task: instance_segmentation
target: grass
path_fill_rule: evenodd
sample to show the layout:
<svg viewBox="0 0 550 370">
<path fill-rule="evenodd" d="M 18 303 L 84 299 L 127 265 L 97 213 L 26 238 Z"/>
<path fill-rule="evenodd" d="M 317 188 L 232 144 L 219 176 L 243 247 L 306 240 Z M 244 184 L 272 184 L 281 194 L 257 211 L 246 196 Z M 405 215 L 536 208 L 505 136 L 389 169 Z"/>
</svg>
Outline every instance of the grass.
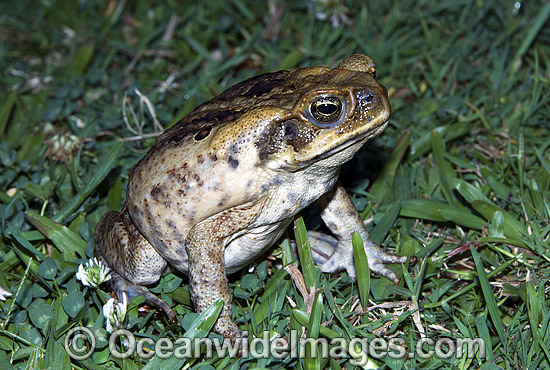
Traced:
<svg viewBox="0 0 550 370">
<path fill-rule="evenodd" d="M 376 242 L 392 252 L 417 256 L 417 264 L 393 267 L 403 278 L 399 287 L 381 277 L 363 275 L 356 284 L 345 274 L 320 274 L 302 249 L 300 268 L 276 269 L 264 259 L 251 273 L 245 270 L 230 280 L 238 324 L 259 336 L 265 329 L 285 335 L 292 329 L 311 338 L 395 338 L 411 353 L 421 338 L 483 338 L 486 356 L 410 358 L 370 357 L 368 364 L 355 365 L 351 358 L 314 358 L 310 347 L 303 358 L 265 358 L 155 359 L 146 367 L 187 368 L 298 368 L 475 369 L 550 369 L 550 310 L 548 304 L 550 213 L 550 7 L 548 2 L 441 1 L 343 2 L 279 2 L 211 1 L 207 3 L 135 1 L 34 1 L 2 2 L 0 14 L 0 286 L 13 294 L 0 304 L 0 368 L 137 369 L 148 363 L 136 356 L 121 360 L 110 356 L 102 309 L 110 291 L 85 287 L 74 277 L 79 264 L 93 256 L 93 230 L 102 214 L 123 204 L 128 171 L 152 144 L 159 131 L 206 100 L 242 79 L 264 72 L 310 65 L 333 65 L 356 51 L 370 55 L 377 64 L 377 79 L 388 88 L 394 112 L 388 128 L 343 168 L 342 177 Z M 152 290 L 173 306 L 181 322 L 171 326 L 161 314 L 139 311 L 140 299 L 130 302 L 125 326 L 138 338 L 206 337 L 220 307 L 199 317 L 192 309 L 185 275 L 169 272 Z M 96 351 L 90 360 L 72 360 L 63 349 L 65 335 L 75 326 L 88 326 L 97 336 Z M 288 237 L 273 250 L 273 256 L 292 263 Z M 307 247 L 304 225 L 294 231 L 299 242 Z M 308 229 L 318 227 L 318 221 L 305 213 Z M 320 11 L 330 16 L 323 20 L 315 15 Z M 357 270 L 369 271 L 364 262 Z"/>
</svg>

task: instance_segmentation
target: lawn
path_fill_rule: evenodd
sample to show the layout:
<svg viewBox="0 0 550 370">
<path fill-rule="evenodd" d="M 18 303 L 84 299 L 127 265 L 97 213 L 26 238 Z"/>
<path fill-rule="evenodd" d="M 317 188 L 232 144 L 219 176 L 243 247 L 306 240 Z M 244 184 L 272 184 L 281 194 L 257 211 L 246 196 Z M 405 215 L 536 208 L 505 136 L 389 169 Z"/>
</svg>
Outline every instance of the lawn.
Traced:
<svg viewBox="0 0 550 370">
<path fill-rule="evenodd" d="M 548 304 L 550 265 L 550 5 L 549 1 L 399 0 L 389 2 L 340 0 L 167 2 L 114 0 L 2 1 L 0 10 L 0 369 L 136 369 L 140 368 L 241 369 L 255 368 L 284 369 L 550 369 L 550 309 Z M 341 179 L 365 221 L 373 240 L 389 252 L 418 257 L 417 263 L 391 266 L 402 278 L 399 285 L 369 273 L 360 253 L 356 257 L 358 282 L 345 274 L 321 274 L 308 257 L 306 230 L 324 229 L 313 209 L 306 209 L 288 234 L 256 264 L 230 277 L 235 320 L 249 335 L 291 338 L 292 334 L 325 340 L 348 350 L 344 356 L 316 356 L 311 346 L 293 356 L 206 356 L 206 347 L 196 356 L 144 359 L 136 353 L 122 360 L 110 352 L 103 307 L 111 297 L 110 285 L 86 286 L 75 276 L 80 264 L 93 257 L 93 233 L 100 218 L 107 210 L 119 210 L 124 203 L 129 170 L 146 152 L 160 132 L 200 104 L 241 80 L 266 72 L 316 65 L 334 66 L 353 53 L 367 53 L 377 64 L 376 78 L 388 89 L 393 112 L 388 128 L 342 167 Z M 129 330 L 136 340 L 220 338 L 208 332 L 221 306 L 215 304 L 201 316 L 193 312 L 186 275 L 170 270 L 150 289 L 173 307 L 179 322 L 171 325 L 163 314 L 143 305 L 143 298 L 131 300 L 121 327 Z M 64 343 L 75 327 L 87 327 L 96 340 L 91 358 L 70 358 Z M 455 345 L 473 339 L 471 355 L 453 353 Z M 296 239 L 301 258 L 293 265 L 290 238 Z M 115 348 L 122 351 L 129 342 L 114 341 Z M 388 341 L 399 344 L 395 349 L 382 347 Z M 154 346 L 147 345 L 143 352 L 153 356 Z M 91 341 L 79 341 L 87 351 Z"/>
</svg>

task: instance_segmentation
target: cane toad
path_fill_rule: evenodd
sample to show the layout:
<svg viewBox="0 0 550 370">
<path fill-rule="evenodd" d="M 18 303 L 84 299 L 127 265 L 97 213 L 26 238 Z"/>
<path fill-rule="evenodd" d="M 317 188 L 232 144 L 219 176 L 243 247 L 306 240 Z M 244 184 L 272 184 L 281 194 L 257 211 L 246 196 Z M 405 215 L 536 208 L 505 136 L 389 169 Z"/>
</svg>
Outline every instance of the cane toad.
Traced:
<svg viewBox="0 0 550 370">
<path fill-rule="evenodd" d="M 191 296 L 197 312 L 203 312 L 215 299 L 224 298 L 224 307 L 214 327 L 215 332 L 234 339 L 241 333 L 231 316 L 231 302 L 226 275 L 238 271 L 276 242 L 298 212 L 313 202 L 317 203 L 321 216 L 335 237 L 330 238 L 316 237 L 316 241 L 330 246 L 330 257 L 316 256 L 324 272 L 347 271 L 350 276 L 355 277 L 351 239 L 353 231 L 358 231 L 363 239 L 371 271 L 398 282 L 400 278 L 383 264 L 406 262 L 408 258 L 385 253 L 370 240 L 364 224 L 345 190 L 337 181 L 341 165 L 350 159 L 364 143 L 384 130 L 391 112 L 386 89 L 374 79 L 374 62 L 366 55 L 353 55 L 340 63 L 337 68 L 313 67 L 264 74 L 241 82 L 201 105 L 159 136 L 154 145 L 130 172 L 126 204 L 120 212 L 110 212 L 104 215 L 95 231 L 95 254 L 113 270 L 112 285 L 120 298 L 125 291 L 130 298 L 143 294 L 150 303 L 164 310 L 172 322 L 176 318 L 169 306 L 143 287 L 157 281 L 167 264 L 189 275 Z"/>
</svg>

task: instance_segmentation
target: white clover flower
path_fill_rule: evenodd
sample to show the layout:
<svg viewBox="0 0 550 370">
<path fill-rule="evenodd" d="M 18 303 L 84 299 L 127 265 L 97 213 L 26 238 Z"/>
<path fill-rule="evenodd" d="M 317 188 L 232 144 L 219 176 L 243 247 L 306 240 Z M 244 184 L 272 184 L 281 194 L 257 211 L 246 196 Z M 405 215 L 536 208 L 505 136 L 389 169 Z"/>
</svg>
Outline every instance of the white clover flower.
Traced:
<svg viewBox="0 0 550 370">
<path fill-rule="evenodd" d="M 0 299 L 1 301 L 5 301 L 6 299 L 6 297 L 9 297 L 13 294 L 7 291 L 3 288 L 0 285 Z"/>
<path fill-rule="evenodd" d="M 317 19 L 324 21 L 325 20 L 330 20 L 334 28 L 338 28 L 341 23 L 347 24 L 351 24 L 351 20 L 348 16 L 348 9 L 341 0 L 314 0 L 310 3 L 315 3 L 316 9 L 315 15 Z"/>
<path fill-rule="evenodd" d="M 111 279 L 111 277 L 109 274 L 109 268 L 105 266 L 99 261 L 95 258 L 90 260 L 84 265 L 80 263 L 76 277 L 86 286 L 90 286 L 96 288 L 103 283 Z"/>
<path fill-rule="evenodd" d="M 122 302 L 115 303 L 116 300 L 113 298 L 109 299 L 103 307 L 103 314 L 106 319 L 106 330 L 110 333 L 119 328 L 122 328 L 125 317 L 127 310 L 127 306 L 128 302 L 126 293 L 123 293 L 123 298 Z"/>
</svg>

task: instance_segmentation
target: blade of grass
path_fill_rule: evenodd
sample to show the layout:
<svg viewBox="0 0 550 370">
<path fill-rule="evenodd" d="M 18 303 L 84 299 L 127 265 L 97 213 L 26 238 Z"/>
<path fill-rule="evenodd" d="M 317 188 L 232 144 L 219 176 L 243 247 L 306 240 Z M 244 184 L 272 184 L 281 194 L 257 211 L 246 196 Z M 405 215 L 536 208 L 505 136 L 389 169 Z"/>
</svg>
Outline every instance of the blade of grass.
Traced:
<svg viewBox="0 0 550 370">
<path fill-rule="evenodd" d="M 487 167 L 481 168 L 481 172 L 484 178 L 495 193 L 499 198 L 505 199 L 511 191 L 510 188 L 497 179 L 496 175 L 491 169 Z"/>
<path fill-rule="evenodd" d="M 220 298 L 215 301 L 203 312 L 194 320 L 190 327 L 185 333 L 183 337 L 192 340 L 206 337 L 216 321 L 223 307 L 223 300 Z M 184 366 L 187 360 L 186 358 L 178 358 L 174 356 L 167 359 L 161 359 L 155 355 L 155 358 L 148 363 L 143 369 L 148 370 L 163 368 L 161 369 L 179 370 Z"/>
<path fill-rule="evenodd" d="M 26 219 L 42 233 L 46 237 L 51 240 L 54 244 L 62 253 L 65 261 L 70 261 L 74 260 L 75 253 L 84 259 L 85 255 L 86 242 L 77 234 L 72 231 L 68 228 L 40 215 L 34 211 L 30 210 L 25 213 Z"/>
<path fill-rule="evenodd" d="M 441 189 L 446 200 L 452 205 L 456 205 L 457 201 L 452 192 L 451 185 L 456 177 L 452 167 L 444 158 L 445 150 L 445 145 L 440 135 L 437 131 L 432 131 L 430 138 L 433 158 L 437 168 L 439 176 Z"/>
<path fill-rule="evenodd" d="M 523 225 L 508 213 L 504 211 L 499 207 L 491 203 L 480 200 L 476 200 L 471 203 L 473 208 L 489 220 L 492 220 L 493 216 L 496 212 L 501 212 L 503 217 L 504 225 L 504 232 L 505 236 L 512 239 L 521 240 L 522 238 L 522 231 L 525 227 Z"/>
<path fill-rule="evenodd" d="M 550 164 L 544 157 L 542 153 L 539 148 L 534 148 L 536 155 L 545 171 L 546 171 L 549 176 L 550 174 Z"/>
<path fill-rule="evenodd" d="M 531 331 L 535 340 L 544 353 L 548 361 L 550 361 L 550 351 L 547 345 L 542 338 L 540 328 L 544 327 L 544 323 L 540 322 L 541 311 L 546 307 L 546 300 L 544 296 L 545 289 L 543 284 L 537 291 L 531 281 L 527 283 L 528 310 L 528 314 Z"/>
<path fill-rule="evenodd" d="M 475 323 L 479 337 L 484 340 L 486 348 L 485 352 L 487 356 L 487 360 L 492 362 L 494 355 L 492 342 L 490 333 L 489 329 L 487 325 L 487 316 L 486 318 L 487 312 L 482 315 L 478 315 L 476 318 Z"/>
<path fill-rule="evenodd" d="M 453 222 L 459 225 L 475 229 L 481 229 L 488 223 L 465 209 L 459 209 L 444 203 L 425 199 L 415 199 L 413 200 L 403 200 L 401 208 L 400 215 L 405 217 L 420 218 L 433 221 L 444 222 Z"/>
<path fill-rule="evenodd" d="M 310 316 L 305 312 L 298 309 L 292 310 L 292 314 L 298 323 L 306 328 L 309 324 Z M 319 334 L 329 339 L 339 338 L 343 335 L 337 332 L 330 329 L 325 326 L 320 326 L 319 330 Z"/>
<path fill-rule="evenodd" d="M 78 50 L 71 62 L 69 66 L 70 71 L 74 77 L 80 77 L 83 73 L 88 65 L 94 53 L 94 48 L 93 43 L 89 45 L 82 45 Z"/>
<path fill-rule="evenodd" d="M 324 290 L 324 294 L 326 298 L 329 308 L 334 315 L 341 328 L 345 334 L 346 338 L 351 338 L 353 334 L 349 322 L 345 319 L 340 306 L 336 304 L 334 296 L 332 294 L 330 285 L 327 285 Z"/>
<path fill-rule="evenodd" d="M 100 161 L 101 164 L 97 170 L 96 174 L 92 178 L 89 183 L 85 185 L 78 194 L 74 197 L 57 213 L 52 217 L 52 221 L 57 222 L 61 222 L 73 212 L 77 209 L 80 204 L 84 201 L 86 197 L 90 195 L 93 190 L 100 184 L 110 171 L 114 165 L 124 142 L 120 141 L 113 146 L 104 159 Z"/>
<path fill-rule="evenodd" d="M 399 214 L 401 208 L 401 204 L 400 200 L 392 203 L 388 208 L 386 212 L 369 235 L 371 239 L 376 245 L 380 245 L 384 240 L 387 234 L 396 221 Z"/>
<path fill-rule="evenodd" d="M 296 239 L 297 248 L 304 278 L 306 284 L 306 288 L 317 287 L 320 275 L 320 269 L 314 264 L 312 256 L 311 248 L 308 237 L 306 228 L 302 217 L 295 220 L 295 227 L 294 231 Z"/>
<path fill-rule="evenodd" d="M 410 144 L 410 159 L 413 160 L 418 158 L 426 154 L 431 149 L 430 142 L 430 138 L 433 131 L 439 133 L 447 143 L 457 138 L 471 133 L 471 125 L 467 122 L 461 122 L 450 125 L 446 125 L 437 127 L 431 131 L 424 134 L 418 139 Z"/>
<path fill-rule="evenodd" d="M 363 241 L 359 233 L 357 231 L 353 233 L 352 240 L 353 250 L 355 265 L 357 276 L 357 282 L 359 291 L 359 295 L 362 307 L 365 309 L 368 307 L 369 293 L 370 287 L 370 270 L 368 264 L 368 260 L 365 253 Z"/>
<path fill-rule="evenodd" d="M 306 338 L 311 338 L 315 339 L 319 338 L 320 329 L 321 325 L 321 315 L 324 307 L 322 298 L 322 294 L 317 294 L 314 299 L 311 313 L 307 327 L 307 331 Z M 305 356 L 304 361 L 305 369 L 319 369 L 320 367 L 321 356 L 317 353 L 319 349 L 318 348 L 312 349 L 312 346 L 317 346 L 316 341 L 312 341 L 310 345 L 305 345 Z M 315 356 L 311 355 L 315 354 Z"/>
<path fill-rule="evenodd" d="M 523 57 L 529 48 L 529 47 L 534 40 L 549 17 L 550 15 L 550 3 L 546 3 L 538 13 L 538 15 L 534 21 L 530 24 L 530 28 L 528 33 L 524 38 L 514 58 L 516 60 Z"/>
<path fill-rule="evenodd" d="M 2 136 L 9 119 L 10 116 L 16 99 L 16 95 L 15 91 L 12 91 L 8 96 L 4 102 L 1 109 L 0 110 L 0 136 Z"/>
<path fill-rule="evenodd" d="M 379 202 L 384 199 L 384 195 L 391 189 L 396 172 L 397 169 L 402 159 L 405 154 L 410 142 L 411 134 L 411 130 L 405 130 L 405 132 L 400 136 L 382 170 L 373 184 L 370 190 L 370 194 L 374 197 L 375 200 Z M 361 218 L 365 218 L 366 214 L 361 214 Z"/>
<path fill-rule="evenodd" d="M 52 333 L 49 337 L 46 346 L 45 362 L 46 368 L 57 369 L 65 369 L 70 368 L 70 362 L 71 362 L 67 353 L 64 349 L 62 343 L 64 343 L 64 337 L 56 338 L 53 334 L 57 329 L 68 323 L 68 316 L 64 311 L 62 307 L 62 299 L 58 298 L 53 303 L 54 309 L 51 324 Z"/>
<path fill-rule="evenodd" d="M 480 256 L 474 246 L 470 244 L 470 249 L 473 257 L 478 275 L 479 283 L 480 284 L 490 317 L 494 327 L 498 334 L 505 352 L 507 351 L 508 343 L 506 334 L 495 297 L 489 283 L 489 279 L 485 270 Z"/>
<path fill-rule="evenodd" d="M 21 232 L 17 229 L 9 222 L 6 229 L 9 235 L 13 236 L 16 241 L 24 248 L 33 255 L 40 261 L 43 261 L 46 257 L 39 251 L 23 236 Z"/>
<path fill-rule="evenodd" d="M 434 308 L 442 306 L 447 304 L 457 298 L 477 287 L 479 285 L 477 281 L 469 284 L 455 293 L 438 302 L 424 304 L 424 307 L 429 308 Z M 496 268 L 486 275 L 489 279 L 507 269 L 514 264 L 518 262 L 517 258 L 511 258 L 506 262 Z"/>
</svg>

